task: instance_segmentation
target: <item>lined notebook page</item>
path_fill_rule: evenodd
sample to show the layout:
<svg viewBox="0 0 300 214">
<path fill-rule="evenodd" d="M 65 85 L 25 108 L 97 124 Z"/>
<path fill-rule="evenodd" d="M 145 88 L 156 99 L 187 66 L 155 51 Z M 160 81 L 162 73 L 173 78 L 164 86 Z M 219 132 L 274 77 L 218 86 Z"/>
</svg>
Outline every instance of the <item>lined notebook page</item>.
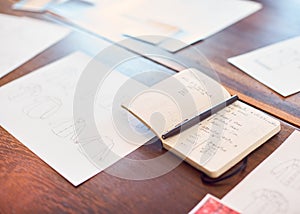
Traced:
<svg viewBox="0 0 300 214">
<path fill-rule="evenodd" d="M 214 177 L 221 174 L 230 168 L 250 152 L 263 143 L 280 130 L 280 123 L 276 120 L 265 114 L 237 100 L 235 103 L 229 106 L 193 127 L 180 133 L 180 134 L 163 141 L 164 147 L 170 150 L 182 157 L 187 157 L 189 163 L 199 169 Z"/>
<path fill-rule="evenodd" d="M 210 78 L 201 72 L 195 69 L 186 69 L 160 82 L 149 89 L 144 91 L 123 105 L 132 113 L 143 121 L 159 136 L 163 133 L 171 129 L 184 120 L 190 118 L 211 107 L 225 100 L 230 97 L 230 95 L 223 86 L 222 86 L 216 81 Z"/>
</svg>

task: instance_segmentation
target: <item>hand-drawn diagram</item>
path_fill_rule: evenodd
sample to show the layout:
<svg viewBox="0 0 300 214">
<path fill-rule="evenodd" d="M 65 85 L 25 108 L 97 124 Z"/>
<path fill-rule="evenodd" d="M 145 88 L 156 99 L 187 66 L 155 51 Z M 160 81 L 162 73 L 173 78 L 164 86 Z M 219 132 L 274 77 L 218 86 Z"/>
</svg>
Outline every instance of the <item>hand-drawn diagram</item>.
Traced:
<svg viewBox="0 0 300 214">
<path fill-rule="evenodd" d="M 70 120 L 65 120 L 56 124 L 52 126 L 52 132 L 56 135 L 62 138 L 66 138 L 74 142 L 74 144 L 77 140 L 79 135 L 83 132 L 86 127 L 86 123 L 85 120 L 81 119 L 77 119 L 75 122 L 73 119 L 68 119 Z"/>
<path fill-rule="evenodd" d="M 287 213 L 288 209 L 288 202 L 284 196 L 280 193 L 276 191 L 267 189 L 261 189 L 252 193 L 253 200 L 250 201 L 247 206 L 243 209 L 243 213 L 263 213 L 282 214 Z"/>
<path fill-rule="evenodd" d="M 23 85 L 19 86 L 17 91 L 14 93 L 9 95 L 8 98 L 11 101 L 18 100 L 24 98 L 31 98 L 36 96 L 39 95 L 42 90 L 42 87 L 38 84 L 31 84 L 27 85 Z"/>
<path fill-rule="evenodd" d="M 80 151 L 84 154 L 88 154 L 88 157 L 94 161 L 95 161 L 98 166 L 103 166 L 101 165 L 105 163 L 103 162 L 102 162 L 113 148 L 115 144 L 113 140 L 109 137 L 108 136 L 104 136 L 100 138 L 98 137 L 93 137 L 82 140 L 79 142 L 78 142 L 80 146 Z"/>
<path fill-rule="evenodd" d="M 48 118 L 54 114 L 59 110 L 62 105 L 62 103 L 60 99 L 55 97 L 45 96 L 41 97 L 38 97 L 34 99 L 32 103 L 27 106 L 26 105 L 23 109 L 23 112 L 29 117 L 35 119 L 44 119 Z"/>
<path fill-rule="evenodd" d="M 275 176 L 275 179 L 279 181 L 282 184 L 287 187 L 294 188 L 292 189 L 300 190 L 300 159 L 293 159 L 283 162 L 271 170 L 271 174 Z"/>
<path fill-rule="evenodd" d="M 80 74 L 80 69 L 73 66 L 67 66 L 64 68 L 64 72 L 60 72 L 52 73 L 46 77 L 46 80 L 47 84 L 52 85 L 54 89 L 55 88 L 59 89 L 62 94 L 66 96 L 73 93 L 75 90 L 76 84 Z"/>
</svg>

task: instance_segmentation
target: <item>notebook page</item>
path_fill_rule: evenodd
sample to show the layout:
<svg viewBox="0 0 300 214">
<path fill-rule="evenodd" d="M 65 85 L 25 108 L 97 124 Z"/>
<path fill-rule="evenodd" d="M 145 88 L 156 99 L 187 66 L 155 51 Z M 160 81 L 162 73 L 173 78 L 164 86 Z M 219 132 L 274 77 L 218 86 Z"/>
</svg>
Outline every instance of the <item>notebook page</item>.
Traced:
<svg viewBox="0 0 300 214">
<path fill-rule="evenodd" d="M 138 117 L 154 131 L 159 137 L 163 133 L 171 129 L 183 121 L 190 118 L 230 97 L 230 95 L 223 86 L 222 86 L 216 81 L 196 69 L 186 69 L 155 85 L 149 89 L 144 91 L 123 106 Z"/>
<path fill-rule="evenodd" d="M 280 123 L 276 120 L 260 111 L 239 101 L 237 101 L 198 124 L 174 136 L 163 141 L 165 147 L 170 150 L 173 149 L 173 152 L 184 158 L 187 157 L 189 163 L 195 167 L 205 172 L 213 177 L 216 177 L 230 168 L 250 152 L 263 143 L 280 130 Z"/>
</svg>

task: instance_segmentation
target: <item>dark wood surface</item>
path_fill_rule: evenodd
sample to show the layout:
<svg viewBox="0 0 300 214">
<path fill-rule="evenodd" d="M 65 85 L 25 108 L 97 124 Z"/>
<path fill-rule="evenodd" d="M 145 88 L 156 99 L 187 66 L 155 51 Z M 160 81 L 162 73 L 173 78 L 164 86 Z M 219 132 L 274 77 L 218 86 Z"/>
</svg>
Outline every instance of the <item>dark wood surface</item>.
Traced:
<svg viewBox="0 0 300 214">
<path fill-rule="evenodd" d="M 71 213 L 75 212 L 84 213 L 185 213 L 192 209 L 206 194 L 210 193 L 218 197 L 222 197 L 269 155 L 299 126 L 300 110 L 299 93 L 285 99 L 243 73 L 226 62 L 227 58 L 256 48 L 274 42 L 299 34 L 300 29 L 298 12 L 300 8 L 299 4 L 296 0 L 276 1 L 263 1 L 264 9 L 202 42 L 193 45 L 207 57 L 217 71 L 223 84 L 233 93 L 237 92 L 243 100 L 277 116 L 290 123 L 282 122 L 282 129 L 279 133 L 249 156 L 248 165 L 245 171 L 232 178 L 217 185 L 207 185 L 202 183 L 199 172 L 184 162 L 169 173 L 154 179 L 139 181 L 120 179 L 103 171 L 78 187 L 74 187 L 0 126 L 0 213 Z M 0 81 L 0 86 L 30 72 L 71 52 L 78 50 L 95 53 L 98 47 L 94 45 L 92 38 L 83 34 L 75 32 L 66 38 L 4 77 Z M 148 159 L 154 156 L 160 155 L 166 151 L 160 149 L 159 142 L 144 146 L 129 155 L 130 159 Z M 43 14 L 36 14 L 14 11 L 10 9 L 11 1 L 0 1 L 0 12 L 9 14 L 34 16 L 43 19 Z M 130 167 L 121 160 L 113 166 L 130 171 Z M 175 54 L 194 59 L 187 48 Z M 152 63 L 153 69 L 158 66 Z M 144 61 L 139 66 L 143 66 Z"/>
</svg>

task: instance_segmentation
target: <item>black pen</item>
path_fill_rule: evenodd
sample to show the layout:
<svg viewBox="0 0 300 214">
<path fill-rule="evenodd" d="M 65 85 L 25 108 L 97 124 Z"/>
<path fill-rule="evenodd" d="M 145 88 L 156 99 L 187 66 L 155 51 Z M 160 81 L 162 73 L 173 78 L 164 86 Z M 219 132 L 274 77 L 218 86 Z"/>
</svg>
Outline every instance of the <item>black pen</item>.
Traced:
<svg viewBox="0 0 300 214">
<path fill-rule="evenodd" d="M 235 95 L 231 97 L 223 102 L 222 102 L 203 112 L 190 119 L 184 121 L 171 130 L 162 135 L 162 139 L 166 139 L 167 138 L 175 135 L 187 129 L 204 120 L 213 114 L 217 112 L 236 101 L 237 99 L 238 101 L 238 97 L 239 96 Z"/>
</svg>

